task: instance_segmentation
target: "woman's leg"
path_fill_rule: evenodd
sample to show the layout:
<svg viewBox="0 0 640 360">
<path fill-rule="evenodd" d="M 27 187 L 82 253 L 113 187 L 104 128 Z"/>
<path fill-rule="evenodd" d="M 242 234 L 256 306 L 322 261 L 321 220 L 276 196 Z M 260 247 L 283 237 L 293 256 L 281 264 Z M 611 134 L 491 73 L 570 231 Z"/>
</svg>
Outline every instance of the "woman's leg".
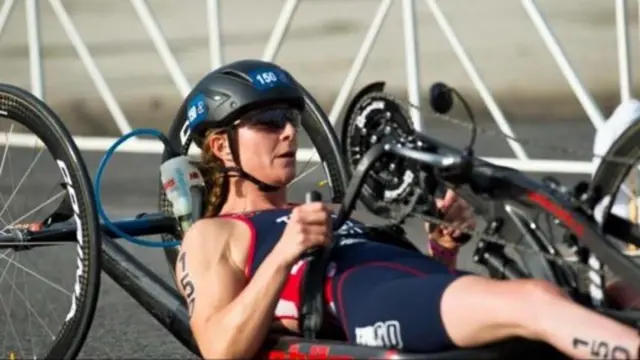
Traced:
<svg viewBox="0 0 640 360">
<path fill-rule="evenodd" d="M 349 340 L 354 343 L 366 346 L 376 346 L 401 349 L 412 352 L 425 353 L 441 351 L 455 347 L 444 328 L 440 314 L 440 304 L 442 295 L 447 287 L 458 278 L 459 274 L 449 272 L 444 265 L 434 262 L 430 269 L 424 269 L 425 265 L 412 267 L 390 262 L 376 262 L 357 266 L 336 274 L 333 280 L 333 298 L 337 315 Z M 428 273 L 424 270 L 433 270 Z"/>
<path fill-rule="evenodd" d="M 433 352 L 455 347 L 474 347 L 518 336 L 549 343 L 572 358 L 632 359 L 638 357 L 640 338 L 634 330 L 576 304 L 569 299 L 555 286 L 539 280 L 523 280 L 501 281 L 447 271 L 442 264 L 421 261 L 414 264 L 370 263 L 340 273 L 334 278 L 333 291 L 337 314 L 350 340 L 361 345 L 393 347 L 415 352 Z"/>
<path fill-rule="evenodd" d="M 573 358 L 624 359 L 638 358 L 640 338 L 635 330 L 594 312 L 571 301 L 557 288 L 549 283 L 537 280 L 525 280 L 499 281 L 476 276 L 466 276 L 456 280 L 444 291 L 441 304 L 441 314 L 445 329 L 453 342 L 458 346 L 467 347 L 477 346 L 514 336 L 518 336 L 546 342 Z"/>
</svg>

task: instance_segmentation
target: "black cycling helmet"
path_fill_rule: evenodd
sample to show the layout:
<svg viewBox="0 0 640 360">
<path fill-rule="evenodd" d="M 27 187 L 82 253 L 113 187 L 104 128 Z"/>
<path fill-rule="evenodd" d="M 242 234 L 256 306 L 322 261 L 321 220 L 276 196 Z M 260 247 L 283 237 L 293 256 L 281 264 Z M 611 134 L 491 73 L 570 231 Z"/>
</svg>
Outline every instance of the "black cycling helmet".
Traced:
<svg viewBox="0 0 640 360">
<path fill-rule="evenodd" d="M 250 122 L 254 117 L 258 122 L 259 117 L 247 116 L 254 112 L 276 106 L 286 109 L 294 110 L 301 114 L 304 110 L 305 104 L 304 93 L 294 78 L 285 70 L 274 63 L 258 60 L 240 60 L 223 66 L 211 72 L 202 79 L 198 83 L 186 98 L 181 107 L 185 117 L 192 139 L 197 146 L 201 148 L 206 132 L 211 129 L 225 130 L 229 139 L 231 154 L 238 167 L 222 169 L 228 173 L 235 172 L 237 176 L 245 178 L 255 183 L 264 191 L 276 191 L 279 187 L 264 183 L 247 173 L 240 167 L 237 142 L 233 128 L 237 121 L 241 119 Z M 288 116 L 286 111 L 281 111 L 282 116 Z"/>
</svg>

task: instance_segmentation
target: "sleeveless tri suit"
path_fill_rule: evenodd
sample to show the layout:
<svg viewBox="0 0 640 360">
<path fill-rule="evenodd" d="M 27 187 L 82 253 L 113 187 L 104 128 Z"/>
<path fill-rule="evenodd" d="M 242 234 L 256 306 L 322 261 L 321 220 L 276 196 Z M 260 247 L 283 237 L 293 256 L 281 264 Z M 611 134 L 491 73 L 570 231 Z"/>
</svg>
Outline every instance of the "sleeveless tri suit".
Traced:
<svg viewBox="0 0 640 360">
<path fill-rule="evenodd" d="M 431 352 L 450 348 L 454 346 L 444 328 L 440 314 L 440 303 L 443 294 L 448 285 L 465 273 L 452 270 L 438 261 L 409 250 L 369 240 L 363 224 L 350 219 L 334 235 L 334 241 L 340 242 L 332 255 L 325 285 L 326 303 L 329 310 L 328 321 L 335 321 L 342 327 L 350 342 L 370 346 L 380 346 L 416 352 Z M 258 212 L 228 215 L 223 216 L 244 222 L 251 230 L 251 242 L 245 272 L 249 280 L 280 239 L 289 219 L 291 209 L 276 209 Z M 298 310 L 300 303 L 300 286 L 307 260 L 303 259 L 293 266 L 274 313 L 276 319 L 298 319 Z"/>
</svg>

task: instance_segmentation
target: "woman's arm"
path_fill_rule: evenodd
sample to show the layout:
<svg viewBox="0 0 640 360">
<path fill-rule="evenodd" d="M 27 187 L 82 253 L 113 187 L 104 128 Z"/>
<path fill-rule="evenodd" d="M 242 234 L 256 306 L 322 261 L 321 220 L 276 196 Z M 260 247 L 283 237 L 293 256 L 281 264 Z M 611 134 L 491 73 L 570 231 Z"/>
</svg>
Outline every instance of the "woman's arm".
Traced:
<svg viewBox="0 0 640 360">
<path fill-rule="evenodd" d="M 443 199 L 435 199 L 436 206 L 441 213 L 442 219 L 453 226 L 438 226 L 432 231 L 430 223 L 425 223 L 425 228 L 428 234 L 428 244 L 429 254 L 453 268 L 457 262 L 457 257 L 460 247 L 471 239 L 471 235 L 460 229 L 472 230 L 476 225 L 475 215 L 472 206 L 462 198 L 457 196 L 453 190 L 447 189 Z"/>
<path fill-rule="evenodd" d="M 455 268 L 457 264 L 457 258 L 460 248 L 460 244 L 448 235 L 444 235 L 440 229 L 437 229 L 429 234 L 429 223 L 424 223 L 428 234 L 428 254 L 432 257 L 444 263 L 450 268 Z"/>
<path fill-rule="evenodd" d="M 233 263 L 230 254 L 230 244 L 237 236 L 249 236 L 249 232 L 242 223 L 229 220 L 209 219 L 198 222 L 189 230 L 184 239 L 176 266 L 176 276 L 179 287 L 189 306 L 190 322 L 193 333 L 203 358 L 251 358 L 258 352 L 266 336 L 272 321 L 277 301 L 290 269 L 272 255 L 268 256 L 256 272 L 251 281 L 247 284 L 243 270 Z"/>
</svg>

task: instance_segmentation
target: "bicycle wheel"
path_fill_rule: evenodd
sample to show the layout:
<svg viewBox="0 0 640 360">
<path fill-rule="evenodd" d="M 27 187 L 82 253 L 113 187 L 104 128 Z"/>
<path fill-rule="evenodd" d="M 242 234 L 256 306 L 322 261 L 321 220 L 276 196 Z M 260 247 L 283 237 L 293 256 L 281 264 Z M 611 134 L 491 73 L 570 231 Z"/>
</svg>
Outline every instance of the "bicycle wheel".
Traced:
<svg viewBox="0 0 640 360">
<path fill-rule="evenodd" d="M 614 196 L 620 191 L 626 179 L 633 175 L 634 168 L 638 166 L 640 159 L 640 122 L 634 122 L 614 141 L 609 149 L 602 159 L 598 167 L 593 176 L 590 186 L 589 193 L 599 197 L 610 195 Z M 602 288 L 609 280 L 613 280 L 614 274 L 610 272 L 606 268 L 605 276 L 609 278 L 600 277 L 596 284 L 596 278 L 589 276 L 589 271 L 585 269 L 578 274 L 580 281 L 580 285 L 586 289 L 590 286 L 594 286 Z M 609 221 L 615 201 L 612 200 L 604 207 L 602 216 L 601 223 L 605 224 Z M 625 252 L 625 244 L 616 239 L 612 239 L 617 247 L 621 252 Z M 638 208 L 637 199 L 631 198 L 632 203 L 628 205 Z M 598 265 L 600 263 L 595 259 Z"/>
<path fill-rule="evenodd" d="M 85 341 L 93 320 L 100 288 L 100 262 L 101 240 L 90 178 L 80 153 L 70 134 L 56 114 L 43 102 L 25 90 L 11 85 L 0 84 L 0 118 L 18 123 L 18 127 L 11 126 L 8 132 L 2 134 L 5 140 L 0 169 L 4 167 L 8 149 L 13 139 L 17 142 L 22 139 L 26 141 L 25 134 L 17 133 L 25 128 L 34 134 L 37 139 L 29 138 L 41 145 L 40 153 L 46 148 L 52 155 L 52 167 L 39 181 L 49 180 L 56 172 L 56 167 L 60 173 L 63 189 L 59 192 L 60 199 L 68 196 L 73 209 L 73 221 L 78 227 L 76 234 L 77 252 L 70 254 L 76 258 L 70 265 L 78 264 L 68 273 L 73 274 L 73 291 L 62 293 L 64 299 L 71 295 L 71 306 L 57 333 L 48 328 L 47 341 L 53 339 L 53 343 L 37 354 L 31 356 L 24 354 L 19 355 L 36 358 L 67 359 L 76 357 Z M 2 214 L 35 163 L 35 159 L 3 207 Z M 49 299 L 38 293 L 38 301 L 46 304 L 50 310 L 55 306 Z M 35 245 L 19 253 L 28 253 L 37 249 L 53 252 L 52 247 L 39 247 Z M 49 269 L 45 276 L 52 276 L 60 271 L 56 264 L 56 269 Z M 3 220 L 6 229 L 21 221 L 22 217 L 8 224 Z M 10 310 L 3 304 L 5 315 L 10 315 Z M 25 314 L 21 313 L 21 321 L 25 322 Z M 30 192 L 24 198 L 30 197 L 34 194 Z M 31 313 L 27 312 L 26 317 L 30 319 Z M 39 321 L 51 320 L 45 317 Z M 6 323 L 11 319 L 6 319 L 2 321 Z M 7 248 L 5 254 L 12 250 Z M 43 262 L 39 256 L 38 262 Z"/>
<path fill-rule="evenodd" d="M 599 193 L 604 195 L 617 193 L 625 179 L 640 160 L 640 129 L 640 122 L 634 122 L 615 140 L 603 158 L 593 176 L 590 186 L 590 192 L 595 193 Z M 603 224 L 611 213 L 613 202 L 609 203 L 603 214 Z M 620 159 L 624 159 L 629 161 L 620 161 Z"/>
<path fill-rule="evenodd" d="M 339 142 L 334 130 L 326 114 L 312 96 L 303 87 L 302 89 L 305 95 L 306 105 L 301 122 L 301 126 L 305 131 L 311 144 L 315 148 L 327 182 L 328 196 L 333 203 L 340 203 L 345 193 L 349 176 L 349 170 L 342 159 Z M 184 107 L 181 107 L 178 112 L 168 133 L 169 140 L 176 149 L 181 149 L 183 154 L 188 154 L 193 139 L 184 135 L 187 126 Z M 159 192 L 160 196 L 159 203 L 160 211 L 172 216 L 172 208 L 160 184 Z M 165 254 L 173 274 L 178 250 L 174 248 L 164 248 Z M 297 179 L 304 177 L 311 171 L 308 166 L 312 160 L 311 156 L 299 172 Z M 176 240 L 174 235 L 167 234 L 162 236 L 164 242 Z M 167 161 L 169 154 L 166 150 L 161 161 Z"/>
</svg>

